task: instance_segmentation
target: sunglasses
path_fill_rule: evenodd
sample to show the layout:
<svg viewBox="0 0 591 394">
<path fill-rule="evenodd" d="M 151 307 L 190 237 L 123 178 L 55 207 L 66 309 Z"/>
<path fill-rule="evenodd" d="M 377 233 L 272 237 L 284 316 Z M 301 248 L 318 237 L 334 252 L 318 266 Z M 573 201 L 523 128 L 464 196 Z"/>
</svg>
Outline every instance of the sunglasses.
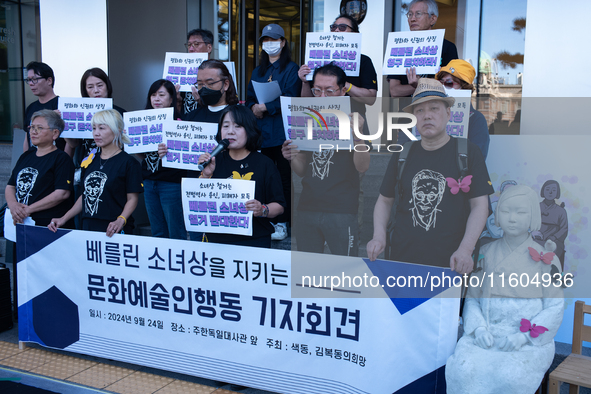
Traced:
<svg viewBox="0 0 591 394">
<path fill-rule="evenodd" d="M 352 27 L 345 24 L 331 24 L 330 27 L 331 32 L 336 32 L 337 30 L 341 32 L 345 32 L 349 27 L 352 31 L 353 30 Z"/>
<path fill-rule="evenodd" d="M 441 80 L 440 81 L 445 87 L 449 88 L 453 88 L 454 84 L 454 81 L 452 80 L 445 81 Z"/>
</svg>

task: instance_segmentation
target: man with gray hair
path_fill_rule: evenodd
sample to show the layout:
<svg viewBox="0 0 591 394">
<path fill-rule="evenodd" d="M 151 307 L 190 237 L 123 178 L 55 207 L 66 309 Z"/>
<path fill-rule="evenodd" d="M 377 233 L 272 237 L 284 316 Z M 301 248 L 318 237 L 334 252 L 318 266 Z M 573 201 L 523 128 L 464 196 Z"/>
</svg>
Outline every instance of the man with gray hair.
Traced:
<svg viewBox="0 0 591 394">
<path fill-rule="evenodd" d="M 437 3 L 433 0 L 413 0 L 409 3 L 407 15 L 410 31 L 418 31 L 431 30 L 437 21 L 439 13 Z M 387 78 L 389 83 L 390 97 L 408 97 L 412 96 L 417 86 L 418 78 L 433 78 L 433 75 L 417 75 L 414 66 L 406 70 L 408 75 L 391 75 Z M 443 41 L 440 66 L 443 67 L 450 61 L 458 58 L 458 53 L 455 44 L 445 39 Z"/>
<path fill-rule="evenodd" d="M 396 195 L 401 196 L 396 211 L 395 223 L 392 235 L 390 259 L 397 261 L 447 267 L 461 274 L 472 272 L 473 266 L 472 252 L 485 224 L 488 214 L 488 196 L 493 190 L 482 154 L 476 145 L 465 139 L 452 138 L 445 132 L 454 98 L 448 97 L 442 84 L 434 79 L 420 78 L 411 104 L 402 110 L 416 115 L 417 128 L 422 140 L 405 144 L 406 158 L 399 153 L 393 154 L 387 169 L 374 210 L 374 236 L 367 246 L 368 257 L 373 261 L 385 250 L 387 234 L 386 229 Z"/>
</svg>

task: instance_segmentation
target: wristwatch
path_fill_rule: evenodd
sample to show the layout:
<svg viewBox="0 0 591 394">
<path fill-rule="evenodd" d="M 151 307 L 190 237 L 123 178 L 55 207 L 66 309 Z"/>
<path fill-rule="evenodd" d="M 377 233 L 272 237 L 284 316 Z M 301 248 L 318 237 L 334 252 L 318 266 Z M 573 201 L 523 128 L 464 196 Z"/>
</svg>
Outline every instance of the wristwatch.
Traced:
<svg viewBox="0 0 591 394">
<path fill-rule="evenodd" d="M 263 204 L 262 207 L 262 211 L 263 209 L 261 217 L 267 217 L 269 212 L 269 209 L 267 205 Z"/>
</svg>

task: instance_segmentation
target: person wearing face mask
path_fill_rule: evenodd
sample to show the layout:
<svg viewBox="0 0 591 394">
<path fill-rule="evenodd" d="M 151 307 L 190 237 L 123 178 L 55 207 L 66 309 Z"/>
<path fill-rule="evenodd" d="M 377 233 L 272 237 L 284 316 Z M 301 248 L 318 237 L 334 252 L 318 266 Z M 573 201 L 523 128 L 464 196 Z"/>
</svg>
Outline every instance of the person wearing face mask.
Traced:
<svg viewBox="0 0 591 394">
<path fill-rule="evenodd" d="M 291 171 L 289 163 L 283 156 L 281 152 L 282 143 L 286 140 L 281 112 L 281 106 L 279 98 L 267 103 L 260 103 L 256 96 L 253 85 L 253 81 L 260 82 L 268 82 L 277 81 L 281 90 L 281 96 L 298 97 L 301 89 L 301 82 L 298 76 L 298 65 L 291 60 L 291 52 L 289 43 L 285 38 L 285 33 L 282 27 L 276 24 L 269 24 L 263 28 L 260 40 L 262 47 L 259 66 L 254 69 L 249 83 L 245 105 L 252 110 L 257 119 L 257 124 L 262 132 L 262 143 L 261 152 L 272 160 L 276 165 L 280 173 L 286 204 L 285 212 L 273 220 L 276 232 L 272 236 L 272 240 L 284 240 L 287 236 L 287 224 L 290 220 L 291 214 Z"/>
<path fill-rule="evenodd" d="M 229 71 L 223 62 L 215 59 L 211 59 L 203 62 L 199 67 L 197 80 L 197 84 L 199 95 L 199 106 L 194 110 L 184 116 L 182 120 L 189 121 L 213 123 L 218 124 L 223 110 L 229 105 L 234 105 L 238 104 L 238 99 L 232 77 Z M 168 151 L 166 144 L 160 143 L 158 149 L 158 153 L 160 158 L 164 157 Z M 189 232 L 189 239 L 196 241 L 202 241 L 202 233 L 194 232 Z M 188 177 L 196 177 L 200 173 L 193 171 L 188 171 Z"/>
<path fill-rule="evenodd" d="M 221 112 L 227 105 L 233 105 L 238 104 L 238 99 L 232 77 L 229 71 L 223 62 L 215 59 L 211 59 L 203 62 L 198 68 L 197 87 L 199 95 L 199 106 L 194 110 L 184 116 L 182 120 L 199 122 L 218 123 Z"/>
</svg>

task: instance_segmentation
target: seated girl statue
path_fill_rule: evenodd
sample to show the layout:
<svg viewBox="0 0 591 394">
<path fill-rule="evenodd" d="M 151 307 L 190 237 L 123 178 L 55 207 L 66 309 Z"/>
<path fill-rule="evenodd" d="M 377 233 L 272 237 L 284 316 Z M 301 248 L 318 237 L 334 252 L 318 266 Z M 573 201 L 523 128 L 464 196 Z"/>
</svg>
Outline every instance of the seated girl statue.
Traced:
<svg viewBox="0 0 591 394">
<path fill-rule="evenodd" d="M 537 194 L 530 187 L 518 185 L 507 189 L 501 195 L 495 211 L 495 224 L 503 229 L 503 237 L 482 247 L 476 275 L 483 281 L 482 287 L 470 287 L 464 308 L 464 332 L 446 366 L 447 393 L 534 393 L 539 386 L 545 373 L 553 361 L 555 350 L 554 337 L 562 322 L 564 302 L 560 276 L 560 261 L 552 252 L 556 246 L 551 241 L 542 247 L 532 239 L 530 232 L 539 230 L 541 223 L 541 216 Z"/>
</svg>

